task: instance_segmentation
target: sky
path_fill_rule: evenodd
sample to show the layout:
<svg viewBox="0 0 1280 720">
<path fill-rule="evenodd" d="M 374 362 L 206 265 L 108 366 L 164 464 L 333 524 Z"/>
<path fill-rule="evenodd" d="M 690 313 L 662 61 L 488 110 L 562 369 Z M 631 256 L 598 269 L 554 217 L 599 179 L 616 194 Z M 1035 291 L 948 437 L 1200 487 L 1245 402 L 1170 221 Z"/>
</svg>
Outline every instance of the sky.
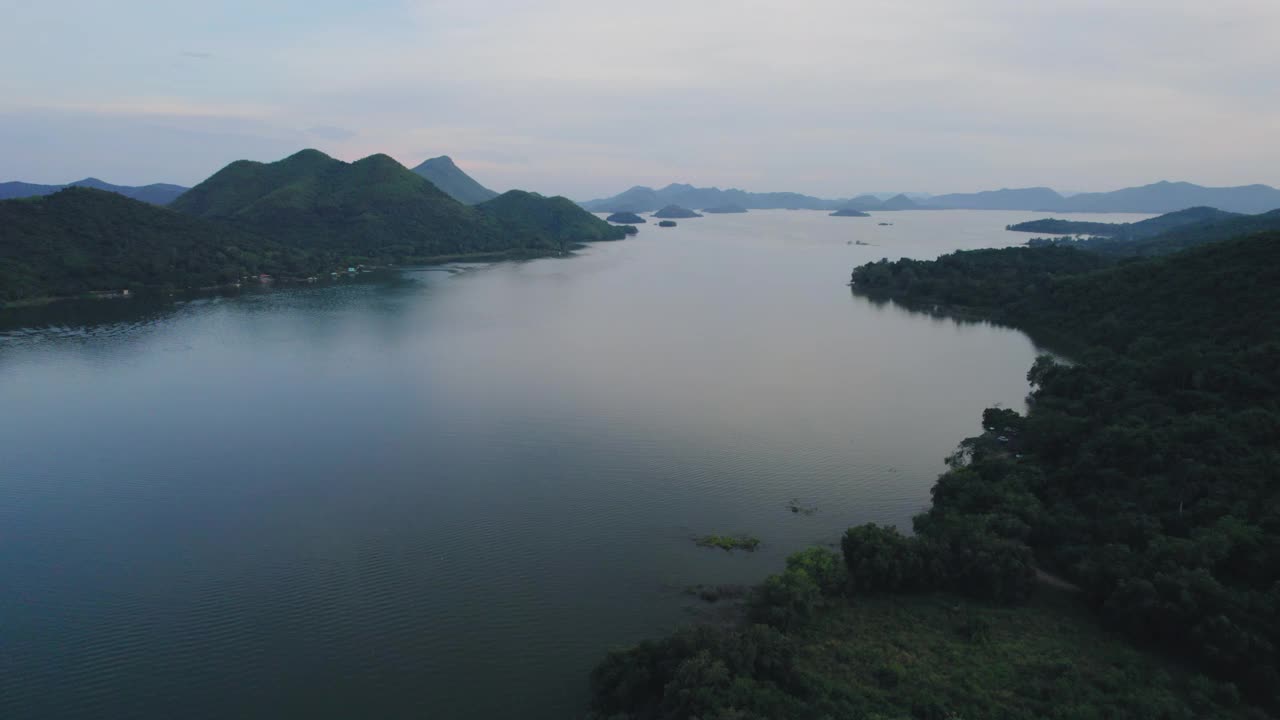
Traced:
<svg viewBox="0 0 1280 720">
<path fill-rule="evenodd" d="M 196 183 L 235 159 L 273 161 L 310 146 L 349 162 L 382 151 L 410 167 L 444 153 L 484 184 L 499 191 L 515 187 L 583 199 L 612 195 L 631 186 L 677 182 L 845 198 L 862 192 L 946 192 L 1043 185 L 1066 191 L 1108 190 L 1167 179 L 1211 185 L 1280 184 L 1280 2 L 1276 0 L 949 0 L 635 1 L 405 0 L 203 0 L 0 0 L 0 180 L 58 183 L 90 176 L 121 184 Z"/>
</svg>

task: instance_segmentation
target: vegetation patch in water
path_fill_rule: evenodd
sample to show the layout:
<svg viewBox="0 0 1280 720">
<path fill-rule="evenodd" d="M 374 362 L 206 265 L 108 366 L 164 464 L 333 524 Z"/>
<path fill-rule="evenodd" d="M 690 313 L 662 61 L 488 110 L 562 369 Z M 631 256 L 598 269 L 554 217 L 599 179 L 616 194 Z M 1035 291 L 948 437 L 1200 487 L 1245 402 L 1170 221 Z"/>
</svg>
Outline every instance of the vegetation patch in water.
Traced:
<svg viewBox="0 0 1280 720">
<path fill-rule="evenodd" d="M 754 536 L 744 535 L 735 536 L 723 535 L 706 535 L 694 539 L 698 547 L 718 548 L 728 551 L 741 549 L 750 552 L 755 551 L 760 544 L 760 540 Z"/>
<path fill-rule="evenodd" d="M 787 503 L 787 508 L 794 514 L 800 514 L 808 516 L 815 515 L 818 509 L 813 505 L 803 505 L 798 498 L 793 498 Z"/>
</svg>

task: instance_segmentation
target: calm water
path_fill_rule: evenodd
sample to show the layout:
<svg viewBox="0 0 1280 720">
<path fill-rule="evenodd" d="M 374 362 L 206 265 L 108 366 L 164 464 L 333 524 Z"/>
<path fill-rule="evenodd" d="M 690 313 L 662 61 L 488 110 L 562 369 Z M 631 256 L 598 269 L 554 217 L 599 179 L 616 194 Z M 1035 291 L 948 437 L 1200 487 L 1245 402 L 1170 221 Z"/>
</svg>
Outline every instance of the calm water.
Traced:
<svg viewBox="0 0 1280 720">
<path fill-rule="evenodd" d="M 1002 227 L 1038 214 L 1003 212 L 911 212 L 870 219 L 828 218 L 824 213 L 773 211 L 690 220 L 564 259 L 407 272 L 397 277 L 149 307 L 138 301 L 61 306 L 0 316 L 0 460 L 0 717 L 19 718 L 566 718 L 581 713 L 589 668 L 609 648 L 659 634 L 693 618 L 683 587 L 697 583 L 753 582 L 778 569 L 787 552 L 835 539 L 850 524 L 872 521 L 902 524 L 923 507 L 943 459 L 993 402 L 1020 408 L 1035 348 L 1024 335 L 1006 329 L 934 319 L 853 297 L 844 285 L 851 265 L 882 257 L 932 257 L 955 248 L 996 246 L 1024 240 Z M 708 532 L 757 534 L 765 545 L 753 556 L 696 548 L 690 536 Z M 819 509 L 813 516 L 788 512 L 792 497 Z"/>
</svg>

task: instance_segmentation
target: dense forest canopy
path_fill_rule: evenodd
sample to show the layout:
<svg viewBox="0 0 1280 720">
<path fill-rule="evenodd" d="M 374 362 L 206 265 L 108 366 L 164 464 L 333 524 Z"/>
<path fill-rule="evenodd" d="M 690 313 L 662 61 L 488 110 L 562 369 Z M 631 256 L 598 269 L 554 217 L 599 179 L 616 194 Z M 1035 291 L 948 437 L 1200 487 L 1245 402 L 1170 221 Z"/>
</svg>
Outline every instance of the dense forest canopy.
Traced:
<svg viewBox="0 0 1280 720">
<path fill-rule="evenodd" d="M 992 453 L 977 453 L 967 471 L 983 474 L 988 503 L 1003 503 L 1007 492 L 1032 493 L 1039 508 L 1025 521 L 1036 556 L 1083 586 L 1103 617 L 1141 641 L 1166 647 L 1224 679 L 1238 683 L 1249 695 L 1275 709 L 1280 671 L 1280 370 L 1280 232 L 1206 245 L 1160 258 L 1049 276 L 1007 268 L 1032 268 L 1064 258 L 1063 268 L 1092 255 L 1072 248 L 1005 249 L 985 254 L 957 253 L 934 262 L 875 263 L 854 270 L 854 290 L 911 304 L 947 303 L 1071 343 L 1078 362 L 1066 366 L 1043 358 L 1029 372 L 1035 391 L 1017 443 L 1027 459 L 1005 469 Z M 1020 286 L 1026 291 L 1010 295 L 988 290 L 993 267 L 1006 274 L 990 284 Z M 1032 464 L 1037 473 L 1017 480 L 1011 468 Z M 935 490 L 935 509 L 952 504 L 938 501 L 946 476 Z"/>
<path fill-rule="evenodd" d="M 0 202 L 0 302 L 45 296 L 71 296 L 97 290 L 202 287 L 231 282 L 250 274 L 311 270 L 314 262 L 306 253 L 281 245 L 251 232 L 218 224 L 100 190 L 70 188 L 48 196 Z"/>
</svg>

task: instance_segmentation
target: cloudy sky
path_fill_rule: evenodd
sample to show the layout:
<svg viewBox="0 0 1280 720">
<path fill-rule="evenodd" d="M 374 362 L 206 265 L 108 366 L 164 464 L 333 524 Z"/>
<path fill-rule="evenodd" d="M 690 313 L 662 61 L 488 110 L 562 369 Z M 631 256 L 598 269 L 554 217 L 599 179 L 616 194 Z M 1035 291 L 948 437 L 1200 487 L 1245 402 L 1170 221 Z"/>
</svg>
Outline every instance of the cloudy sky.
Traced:
<svg viewBox="0 0 1280 720">
<path fill-rule="evenodd" d="M 914 0 L 715 1 L 327 0 L 62 0 L 58 2 L 0 1 L 0 180 L 62 182 L 92 175 L 117 183 L 196 182 L 234 159 L 273 160 L 309 146 L 348 161 L 382 151 L 409 165 L 446 153 L 481 181 L 498 190 L 518 187 L 583 199 L 616 193 L 634 184 L 691 183 L 845 196 L 864 191 L 958 191 L 1045 184 L 1064 190 L 1103 190 L 1169 178 L 1215 185 L 1280 182 L 1280 2 L 1276 0 Z"/>
</svg>

